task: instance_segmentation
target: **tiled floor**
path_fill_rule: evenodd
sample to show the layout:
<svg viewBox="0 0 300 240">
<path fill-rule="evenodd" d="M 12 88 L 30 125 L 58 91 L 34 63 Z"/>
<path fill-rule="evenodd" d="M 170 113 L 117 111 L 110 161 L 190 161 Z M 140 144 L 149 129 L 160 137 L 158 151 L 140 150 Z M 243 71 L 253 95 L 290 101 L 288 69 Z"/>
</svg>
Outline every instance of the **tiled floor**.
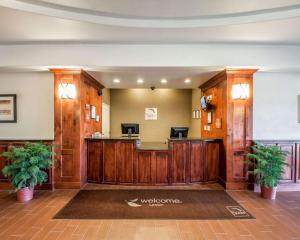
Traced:
<svg viewBox="0 0 300 240">
<path fill-rule="evenodd" d="M 256 193 L 245 191 L 231 191 L 228 193 L 257 218 L 253 220 L 157 220 L 53 220 L 52 217 L 60 209 L 77 193 L 77 190 L 57 190 L 53 192 L 49 191 L 40 191 L 35 194 L 35 199 L 28 204 L 17 203 L 13 195 L 6 191 L 0 191 L 0 239 L 35 239 L 39 240 L 44 239 L 54 240 L 59 239 L 95 239 L 100 240 L 109 239 L 113 240 L 117 239 L 124 240 L 168 240 L 231 239 L 252 240 L 256 239 L 267 240 L 277 240 L 300 239 L 300 192 L 279 193 L 277 201 L 272 201 L 261 199 Z M 85 189 L 92 189 L 115 188 L 115 187 L 92 185 L 88 185 Z M 207 187 L 196 185 L 190 187 L 194 189 L 202 189 Z M 214 189 L 219 188 L 216 184 L 208 187 Z"/>
</svg>

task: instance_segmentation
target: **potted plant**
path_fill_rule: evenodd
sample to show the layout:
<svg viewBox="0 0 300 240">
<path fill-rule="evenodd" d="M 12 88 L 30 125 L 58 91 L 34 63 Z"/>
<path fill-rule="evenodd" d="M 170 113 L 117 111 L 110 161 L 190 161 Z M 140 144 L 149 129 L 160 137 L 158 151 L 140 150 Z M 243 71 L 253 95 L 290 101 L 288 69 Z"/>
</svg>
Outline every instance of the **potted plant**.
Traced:
<svg viewBox="0 0 300 240">
<path fill-rule="evenodd" d="M 5 166 L 2 171 L 3 171 L 4 176 L 8 177 L 17 193 L 17 199 L 21 202 L 27 202 L 33 198 L 33 194 L 34 188 L 37 184 L 41 184 L 47 181 L 48 175 L 45 170 L 50 168 L 52 164 L 52 155 L 51 146 L 40 143 L 36 143 L 26 142 L 24 146 L 20 147 L 10 146 L 8 151 L 2 154 L 11 164 Z"/>
<path fill-rule="evenodd" d="M 279 182 L 284 171 L 284 167 L 289 165 L 285 161 L 285 157 L 287 156 L 287 152 L 282 150 L 276 145 L 264 145 L 255 141 L 255 145 L 252 146 L 252 152 L 247 155 L 249 159 L 255 160 L 253 162 L 249 161 L 250 163 L 254 164 L 254 170 L 248 173 L 253 174 L 257 182 L 261 187 L 261 197 L 269 199 L 276 199 L 277 186 Z"/>
</svg>

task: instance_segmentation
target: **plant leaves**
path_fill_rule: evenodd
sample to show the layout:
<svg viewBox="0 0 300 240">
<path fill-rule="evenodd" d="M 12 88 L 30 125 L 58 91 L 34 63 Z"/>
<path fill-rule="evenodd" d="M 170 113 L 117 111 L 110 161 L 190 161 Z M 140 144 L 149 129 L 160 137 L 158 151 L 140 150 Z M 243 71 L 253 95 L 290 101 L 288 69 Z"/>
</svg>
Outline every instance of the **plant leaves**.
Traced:
<svg viewBox="0 0 300 240">
<path fill-rule="evenodd" d="M 23 147 L 10 146 L 7 152 L 2 154 L 3 157 L 11 162 L 10 164 L 5 166 L 2 170 L 4 176 L 8 177 L 16 190 L 26 187 L 30 187 L 32 188 L 37 185 L 47 181 L 48 175 L 44 170 L 50 168 L 52 165 L 52 151 L 51 146 L 48 146 L 42 143 L 38 143 L 26 142 Z"/>
</svg>

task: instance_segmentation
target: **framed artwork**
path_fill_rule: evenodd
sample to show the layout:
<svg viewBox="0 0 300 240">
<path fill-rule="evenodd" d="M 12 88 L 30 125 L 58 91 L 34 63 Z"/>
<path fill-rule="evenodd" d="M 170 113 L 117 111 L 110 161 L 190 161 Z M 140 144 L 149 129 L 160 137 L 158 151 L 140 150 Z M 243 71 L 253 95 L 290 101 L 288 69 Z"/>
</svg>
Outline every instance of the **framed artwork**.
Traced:
<svg viewBox="0 0 300 240">
<path fill-rule="evenodd" d="M 96 119 L 96 106 L 93 106 L 92 104 L 91 109 L 91 119 Z"/>
<path fill-rule="evenodd" d="M 85 117 L 86 121 L 90 121 L 91 117 L 91 115 L 90 104 L 86 104 L 85 107 Z"/>
<path fill-rule="evenodd" d="M 221 118 L 216 118 L 216 120 L 215 124 L 217 129 L 223 128 L 222 127 L 222 122 Z"/>
<path fill-rule="evenodd" d="M 17 122 L 17 98 L 16 94 L 0 94 L 0 123 L 13 123 Z"/>
<path fill-rule="evenodd" d="M 157 120 L 158 111 L 157 108 L 145 108 L 145 120 Z"/>
<path fill-rule="evenodd" d="M 207 115 L 207 124 L 211 124 L 212 122 L 212 112 L 208 112 Z"/>
<path fill-rule="evenodd" d="M 200 111 L 198 110 L 193 110 L 192 118 L 195 119 L 200 119 Z"/>
</svg>

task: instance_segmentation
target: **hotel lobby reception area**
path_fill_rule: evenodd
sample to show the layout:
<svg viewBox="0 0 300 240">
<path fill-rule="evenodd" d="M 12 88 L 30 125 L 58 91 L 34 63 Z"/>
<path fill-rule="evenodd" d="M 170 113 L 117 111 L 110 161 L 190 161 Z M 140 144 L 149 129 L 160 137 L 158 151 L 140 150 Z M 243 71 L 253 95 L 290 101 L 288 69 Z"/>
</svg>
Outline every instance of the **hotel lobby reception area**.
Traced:
<svg viewBox="0 0 300 240">
<path fill-rule="evenodd" d="M 14 139 L 1 140 L 1 210 L 3 218 L 1 235 L 5 238 L 16 237 L 23 239 L 94 239 L 129 239 L 178 238 L 205 239 L 209 236 L 224 239 L 274 239 L 279 236 L 297 237 L 299 231 L 290 224 L 296 224 L 299 201 L 299 183 L 294 177 L 294 171 L 299 168 L 299 141 L 285 140 L 257 140 L 253 138 L 253 115 L 254 77 L 258 69 L 224 69 L 205 80 L 195 89 L 149 88 L 107 88 L 96 78 L 97 74 L 79 69 L 49 69 L 45 80 L 53 86 L 50 103 L 53 107 L 53 139 Z M 269 181 L 267 177 L 258 179 L 256 171 L 270 171 L 274 171 L 269 178 L 278 181 L 277 192 L 264 192 L 262 181 Z M 17 95 L 3 96 L 3 106 L 11 99 L 14 112 L 22 106 Z M 278 175 L 276 179 L 276 168 L 268 162 L 265 170 L 259 158 L 269 161 L 277 160 Z M 291 231 L 277 233 L 273 231 L 279 223 Z"/>
<path fill-rule="evenodd" d="M 300 240 L 300 30 L 300 0 L 279 1 L 209 0 L 124 0 L 120 1 L 98 0 L 0 0 L 0 240 Z"/>
</svg>

